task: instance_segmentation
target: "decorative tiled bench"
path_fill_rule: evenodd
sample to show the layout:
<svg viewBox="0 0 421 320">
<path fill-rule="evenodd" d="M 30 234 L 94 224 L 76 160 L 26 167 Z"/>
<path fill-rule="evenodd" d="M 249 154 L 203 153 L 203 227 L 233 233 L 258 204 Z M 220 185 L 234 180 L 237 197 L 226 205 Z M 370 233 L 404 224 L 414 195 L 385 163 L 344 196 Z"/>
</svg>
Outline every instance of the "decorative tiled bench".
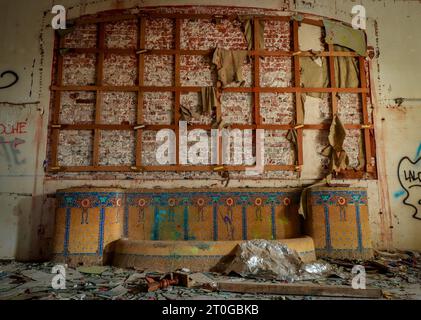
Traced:
<svg viewBox="0 0 421 320">
<path fill-rule="evenodd" d="M 55 236 L 53 246 L 53 253 L 56 260 L 64 260 L 72 265 L 80 262 L 91 264 L 102 263 L 104 252 L 107 253 L 107 245 L 121 238 L 122 237 L 124 217 L 123 214 L 124 193 L 122 189 L 107 189 L 75 188 L 57 192 L 56 196 L 57 200 L 56 218 L 55 225 Z"/>
<path fill-rule="evenodd" d="M 350 258 L 370 258 L 372 253 L 368 220 L 367 195 L 364 189 L 313 188 L 309 193 L 309 212 L 304 224 L 298 212 L 300 189 L 211 189 L 204 191 L 196 189 L 152 189 L 130 190 L 103 188 L 74 188 L 57 192 L 56 231 L 54 242 L 54 259 L 71 265 L 112 263 L 121 266 L 153 267 L 168 270 L 177 266 L 205 270 L 211 269 L 226 256 L 230 256 L 237 244 L 250 239 L 262 239 L 284 242 L 297 251 L 304 261 L 314 260 L 316 256 Z"/>
<path fill-rule="evenodd" d="M 348 259 L 368 259 L 372 257 L 373 253 L 371 243 L 368 210 L 367 193 L 365 189 L 361 188 L 337 188 L 320 187 L 309 190 L 308 205 L 309 213 L 305 220 L 305 233 L 314 239 L 317 257 L 343 258 Z"/>
<path fill-rule="evenodd" d="M 125 250 L 121 247 L 129 244 L 138 248 L 156 248 L 159 243 L 165 244 L 167 256 L 177 256 L 171 249 L 173 244 L 180 246 L 196 248 L 202 243 L 217 249 L 218 254 L 212 254 L 212 264 L 221 252 L 228 255 L 239 242 L 251 239 L 263 239 L 272 240 L 298 238 L 302 235 L 302 219 L 298 214 L 299 191 L 290 189 L 229 189 L 200 191 L 196 189 L 151 189 L 133 190 L 90 188 L 74 188 L 57 192 L 56 231 L 54 243 L 54 256 L 56 261 L 65 261 L 70 264 L 82 263 L 86 264 L 105 263 L 111 259 L 114 253 L 120 257 Z M 120 239 L 129 239 L 120 243 L 114 243 Z M 314 259 L 314 250 L 310 249 L 311 254 Z"/>
<path fill-rule="evenodd" d="M 162 190 L 131 190 L 126 193 L 125 222 L 124 236 L 132 240 L 182 240 L 225 241 L 256 239 L 278 239 L 293 238 L 301 235 L 301 218 L 297 215 L 299 196 L 297 191 L 265 189 L 233 189 L 200 191 L 192 189 Z"/>
</svg>

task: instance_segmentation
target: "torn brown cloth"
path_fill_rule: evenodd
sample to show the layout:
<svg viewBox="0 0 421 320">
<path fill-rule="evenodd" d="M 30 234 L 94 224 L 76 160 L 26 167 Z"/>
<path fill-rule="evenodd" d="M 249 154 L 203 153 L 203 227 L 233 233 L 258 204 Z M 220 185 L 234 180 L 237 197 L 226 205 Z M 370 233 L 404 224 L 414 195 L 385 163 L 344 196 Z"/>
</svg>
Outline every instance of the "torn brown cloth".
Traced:
<svg viewBox="0 0 421 320">
<path fill-rule="evenodd" d="M 300 197 L 300 201 L 299 214 L 305 217 L 307 210 L 307 196 L 309 191 L 314 187 L 329 184 L 332 178 L 332 172 L 339 172 L 348 168 L 349 163 L 349 159 L 346 152 L 343 148 L 343 144 L 346 136 L 346 131 L 339 117 L 336 114 L 333 119 L 330 127 L 329 134 L 328 138 L 329 144 L 322 152 L 323 155 L 330 158 L 329 169 L 329 174 L 325 178 L 318 182 L 308 187 L 303 189 Z"/>
<path fill-rule="evenodd" d="M 298 145 L 297 130 L 294 128 L 290 129 L 289 128 L 287 135 L 286 134 L 286 138 L 292 145 L 294 150 L 295 162 L 298 160 Z M 293 124 L 294 126 L 294 123 Z"/>
<path fill-rule="evenodd" d="M 319 186 L 329 185 L 332 179 L 332 175 L 328 174 L 327 176 L 320 181 L 317 182 L 303 189 L 300 196 L 300 205 L 298 211 L 298 213 L 304 217 L 305 218 L 306 217 L 307 209 L 307 200 L 308 192 L 313 188 Z"/>
<path fill-rule="evenodd" d="M 225 87 L 232 82 L 236 82 L 240 84 L 240 86 L 244 84 L 245 81 L 242 74 L 242 67 L 246 58 L 249 53 L 245 50 L 231 50 L 216 48 L 213 55 L 212 63 L 216 65 L 218 76 L 218 81 L 220 81 L 223 87 Z"/>
<path fill-rule="evenodd" d="M 200 92 L 201 100 L 201 104 L 197 106 L 193 106 L 191 105 L 187 106 L 183 105 L 180 105 L 181 117 L 182 120 L 189 122 L 194 119 L 197 119 L 204 115 L 208 115 L 212 114 L 213 109 L 217 109 L 218 100 L 216 88 L 212 86 L 207 87 L 202 87 Z"/>
<path fill-rule="evenodd" d="M 329 76 L 328 72 L 327 59 L 318 57 L 300 57 L 300 64 L 301 68 L 300 72 L 301 76 L 301 83 L 304 88 L 324 88 L 328 87 L 329 83 Z M 304 94 L 317 98 L 321 98 L 325 97 L 328 93 L 318 92 L 307 92 Z"/>
<path fill-rule="evenodd" d="M 239 21 L 242 23 L 243 31 L 245 37 L 248 44 L 248 50 L 252 50 L 253 48 L 254 40 L 254 20 L 252 17 L 248 17 L 244 16 L 245 17 L 239 17 Z M 258 20 L 258 38 L 256 39 L 257 43 L 257 47 L 260 49 L 264 49 L 264 32 L 265 24 L 264 20 Z M 256 48 L 255 44 L 254 48 Z"/>
<path fill-rule="evenodd" d="M 349 159 L 346 152 L 343 148 L 343 144 L 346 136 L 346 131 L 342 123 L 337 115 L 335 115 L 331 124 L 328 137 L 329 145 L 323 150 L 322 154 L 330 158 L 329 168 L 329 172 L 335 172 L 337 173 L 348 168 L 349 163 Z"/>
<path fill-rule="evenodd" d="M 300 57 L 300 64 L 301 68 L 300 72 L 301 78 L 301 85 L 305 88 L 325 88 L 329 86 L 329 76 L 327 59 L 319 57 Z M 334 64 L 336 88 L 359 88 L 359 70 L 357 60 L 352 57 L 334 57 Z M 319 92 L 307 92 L 306 95 L 318 98 L 323 98 L 327 96 L 327 93 Z M 335 51 L 349 52 L 350 50 L 341 46 L 335 45 Z"/>
<path fill-rule="evenodd" d="M 359 78 L 359 69 L 357 61 L 354 57 L 335 57 L 334 60 L 335 77 L 336 87 L 341 88 L 358 88 L 360 83 Z M 350 52 L 351 50 L 341 46 L 335 45 L 334 47 L 335 51 Z"/>
<path fill-rule="evenodd" d="M 187 107 L 183 105 L 180 105 L 181 116 L 181 120 L 188 122 L 189 122 L 194 119 L 196 119 L 201 115 L 193 108 Z"/>
<path fill-rule="evenodd" d="M 329 44 L 334 44 L 342 46 L 350 49 L 354 51 L 360 55 L 365 55 L 367 50 L 367 46 L 364 31 L 358 29 L 354 29 L 341 23 L 327 20 L 323 20 L 324 25 L 326 32 L 325 42 Z"/>
<path fill-rule="evenodd" d="M 216 109 L 218 102 L 216 91 L 214 87 L 210 86 L 211 87 L 202 87 L 201 90 L 201 106 L 199 109 L 200 114 L 203 115 L 207 115 L 211 113 L 214 108 Z"/>
</svg>

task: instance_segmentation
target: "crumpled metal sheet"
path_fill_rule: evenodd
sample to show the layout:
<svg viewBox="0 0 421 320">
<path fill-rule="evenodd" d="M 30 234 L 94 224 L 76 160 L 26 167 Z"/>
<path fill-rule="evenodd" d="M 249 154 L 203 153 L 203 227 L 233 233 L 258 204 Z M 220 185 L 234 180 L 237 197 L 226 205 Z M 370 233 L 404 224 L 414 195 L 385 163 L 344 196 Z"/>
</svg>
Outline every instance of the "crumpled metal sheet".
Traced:
<svg viewBox="0 0 421 320">
<path fill-rule="evenodd" d="M 290 282 L 301 280 L 312 279 L 324 276 L 330 272 L 330 268 L 329 264 L 320 261 L 311 263 L 304 264 L 296 251 L 281 243 L 274 241 L 256 239 L 241 243 L 237 249 L 236 255 L 232 262 L 228 265 L 225 271 L 226 274 L 233 272 L 245 277 L 269 280 L 278 280 Z"/>
<path fill-rule="evenodd" d="M 295 250 L 291 250 L 287 246 L 280 243 L 257 239 L 242 243 L 238 246 L 236 256 L 226 270 L 226 273 L 234 272 L 244 277 L 285 280 L 292 281 L 299 272 L 302 262 Z"/>
<path fill-rule="evenodd" d="M 331 265 L 329 263 L 322 261 L 317 261 L 309 263 L 303 264 L 300 270 L 300 274 L 298 275 L 296 280 L 309 280 L 321 278 L 326 277 L 330 275 L 334 272 Z"/>
</svg>

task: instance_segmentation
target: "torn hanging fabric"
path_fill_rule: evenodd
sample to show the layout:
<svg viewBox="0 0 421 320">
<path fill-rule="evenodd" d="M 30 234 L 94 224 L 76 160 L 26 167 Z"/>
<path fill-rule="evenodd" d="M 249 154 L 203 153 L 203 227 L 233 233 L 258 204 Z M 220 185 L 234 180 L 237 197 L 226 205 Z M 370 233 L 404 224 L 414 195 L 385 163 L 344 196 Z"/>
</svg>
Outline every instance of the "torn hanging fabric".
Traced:
<svg viewBox="0 0 421 320">
<path fill-rule="evenodd" d="M 300 64 L 301 68 L 300 72 L 301 84 L 304 88 L 326 88 L 329 84 L 329 77 L 327 59 L 319 57 L 300 57 Z M 359 88 L 359 68 L 356 59 L 352 57 L 334 57 L 334 66 L 336 87 L 341 88 Z M 318 98 L 324 98 L 328 94 L 320 92 L 307 92 L 306 95 Z M 350 52 L 350 50 L 344 47 L 334 45 L 335 51 Z"/>
<path fill-rule="evenodd" d="M 306 217 L 307 209 L 307 200 L 308 192 L 313 188 L 318 186 L 329 185 L 332 179 L 332 175 L 328 174 L 327 176 L 320 181 L 317 182 L 303 189 L 300 196 L 300 205 L 298 211 L 298 213 L 304 217 L 305 218 Z"/>
<path fill-rule="evenodd" d="M 325 42 L 329 44 L 334 44 L 342 46 L 350 49 L 354 51 L 360 55 L 365 55 L 367 50 L 367 46 L 364 31 L 362 30 L 354 29 L 341 23 L 331 21 L 327 20 L 323 20 L 324 25 L 326 32 Z"/>
<path fill-rule="evenodd" d="M 334 62 L 335 76 L 336 86 L 339 88 L 359 88 L 359 70 L 358 66 L 357 61 L 354 57 L 341 57 L 339 56 L 334 58 Z M 334 47 L 335 51 L 350 52 L 351 50 L 341 46 L 335 45 Z"/>
<path fill-rule="evenodd" d="M 189 105 L 190 106 L 180 105 L 181 117 L 182 120 L 189 122 L 193 119 L 197 119 L 204 115 L 209 115 L 212 113 L 212 109 L 216 108 L 218 101 L 215 87 L 210 86 L 208 87 L 202 87 L 200 95 L 201 97 L 201 104 L 197 107 Z"/>
<path fill-rule="evenodd" d="M 218 48 L 216 48 L 213 55 L 212 63 L 216 65 L 218 76 L 218 81 L 220 81 L 223 87 L 225 87 L 232 82 L 236 82 L 243 86 L 245 81 L 242 74 L 242 68 L 244 61 L 247 56 L 248 52 L 245 50 L 229 50 Z"/>
<path fill-rule="evenodd" d="M 253 18 L 249 17 L 240 17 L 239 19 L 242 24 L 243 30 L 244 35 L 248 44 L 248 50 L 252 50 L 253 49 L 254 37 L 254 33 L 253 24 L 254 22 Z M 256 39 L 258 44 L 258 48 L 260 49 L 264 49 L 264 31 L 265 25 L 264 20 L 258 20 L 258 38 Z"/>
<path fill-rule="evenodd" d="M 331 124 L 328 137 L 329 145 L 323 150 L 322 154 L 330 158 L 329 168 L 329 172 L 333 172 L 333 171 L 337 173 L 348 168 L 349 163 L 349 159 L 346 152 L 343 148 L 343 144 L 346 136 L 346 132 L 344 127 L 342 123 L 337 115 L 335 115 Z"/>
<path fill-rule="evenodd" d="M 215 88 L 212 86 L 208 87 L 202 87 L 201 90 L 201 99 L 202 103 L 200 108 L 199 111 L 201 115 L 210 114 L 212 111 L 212 109 L 217 107 L 217 97 Z"/>
<path fill-rule="evenodd" d="M 301 68 L 300 73 L 301 83 L 304 88 L 324 88 L 328 87 L 329 81 L 328 73 L 328 69 L 326 59 L 318 57 L 300 57 L 300 64 Z M 317 98 L 322 98 L 326 96 L 326 93 L 320 92 L 307 92 L 304 94 Z"/>
<path fill-rule="evenodd" d="M 287 135 L 286 134 L 286 139 L 293 145 L 295 158 L 296 162 L 298 159 L 298 147 L 297 130 L 294 128 L 290 129 L 289 128 Z"/>
</svg>

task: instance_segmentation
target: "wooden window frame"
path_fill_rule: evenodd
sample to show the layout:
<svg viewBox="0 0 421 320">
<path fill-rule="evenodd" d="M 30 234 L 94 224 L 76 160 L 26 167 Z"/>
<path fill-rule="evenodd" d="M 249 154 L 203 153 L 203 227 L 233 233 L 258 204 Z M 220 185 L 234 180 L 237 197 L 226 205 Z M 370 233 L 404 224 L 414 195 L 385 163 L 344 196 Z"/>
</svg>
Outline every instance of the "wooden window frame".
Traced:
<svg viewBox="0 0 421 320">
<path fill-rule="evenodd" d="M 52 172 L 120 172 L 159 171 L 212 171 L 222 165 L 181 165 L 179 159 L 178 122 L 180 118 L 180 93 L 191 92 L 200 92 L 201 87 L 181 86 L 180 79 L 180 55 L 190 55 L 207 56 L 212 54 L 213 50 L 195 50 L 181 49 L 180 35 L 182 19 L 212 19 L 216 17 L 224 19 L 232 19 L 236 16 L 225 15 L 191 14 L 149 14 L 110 16 L 76 19 L 74 25 L 96 24 L 98 32 L 98 43 L 96 48 L 73 48 L 68 50 L 69 53 L 89 53 L 97 55 L 97 81 L 95 85 L 63 85 L 63 56 L 59 50 L 64 47 L 64 37 L 56 36 L 56 76 L 51 87 L 53 100 L 51 123 L 51 157 L 47 171 Z M 304 18 L 300 23 L 289 16 L 255 16 L 253 26 L 254 38 L 257 38 L 259 24 L 258 20 L 289 22 L 292 35 L 292 51 L 270 50 L 262 50 L 255 42 L 248 54 L 253 57 L 254 80 L 252 87 L 232 87 L 219 89 L 223 92 L 236 92 L 253 93 L 253 124 L 231 124 L 230 128 L 234 129 L 297 130 L 298 146 L 296 164 L 286 165 L 264 165 L 264 171 L 295 171 L 300 174 L 303 163 L 303 130 L 329 130 L 330 124 L 304 124 L 304 119 L 301 95 L 307 92 L 322 92 L 331 94 L 331 103 L 332 115 L 337 114 L 337 93 L 352 93 L 361 95 L 363 124 L 344 124 L 345 129 L 362 129 L 364 138 L 365 170 L 347 170 L 342 174 L 344 177 L 361 178 L 367 173 L 375 176 L 375 167 L 371 163 L 374 139 L 370 134 L 374 124 L 368 122 L 367 95 L 371 92 L 366 80 L 365 57 L 352 52 L 334 51 L 333 45 L 329 45 L 329 50 L 318 53 L 299 52 L 298 28 L 301 23 L 323 27 L 323 21 Z M 108 54 L 127 55 L 135 55 L 140 50 L 145 50 L 145 37 L 146 19 L 158 19 L 166 18 L 174 20 L 175 30 L 175 40 L 174 49 L 149 49 L 141 54 L 137 54 L 138 66 L 138 78 L 137 85 L 129 86 L 119 86 L 103 85 L 104 56 Z M 99 144 L 101 130 L 114 130 L 135 131 L 135 166 L 99 166 Z M 59 166 L 58 161 L 59 130 L 92 130 L 94 134 L 92 166 Z M 176 165 L 142 165 L 142 131 L 147 130 L 157 131 L 163 129 L 173 129 L 176 133 Z M 96 93 L 95 122 L 91 124 L 60 124 L 61 91 L 87 91 Z M 101 124 L 101 92 L 137 92 L 137 101 L 136 124 Z M 260 93 L 295 93 L 296 124 L 262 124 L 260 112 Z M 169 125 L 144 125 L 143 92 L 173 92 L 175 96 L 174 123 Z M 293 60 L 294 87 L 260 87 L 260 57 L 289 57 Z M 144 86 L 144 73 L 145 55 L 174 55 L 174 86 Z M 129 20 L 138 20 L 138 47 L 134 49 L 105 48 L 105 23 Z M 304 88 L 300 86 L 300 57 L 311 56 L 327 57 L 329 64 L 329 88 Z M 339 56 L 355 57 L 358 61 L 360 70 L 360 88 L 337 88 L 335 82 L 334 57 Z M 241 171 L 254 166 L 239 165 L 223 165 L 223 171 Z M 202 124 L 187 125 L 188 130 L 197 129 L 211 130 L 213 126 Z M 221 119 L 221 105 L 216 110 L 216 118 Z M 221 149 L 221 140 L 218 145 Z"/>
</svg>

